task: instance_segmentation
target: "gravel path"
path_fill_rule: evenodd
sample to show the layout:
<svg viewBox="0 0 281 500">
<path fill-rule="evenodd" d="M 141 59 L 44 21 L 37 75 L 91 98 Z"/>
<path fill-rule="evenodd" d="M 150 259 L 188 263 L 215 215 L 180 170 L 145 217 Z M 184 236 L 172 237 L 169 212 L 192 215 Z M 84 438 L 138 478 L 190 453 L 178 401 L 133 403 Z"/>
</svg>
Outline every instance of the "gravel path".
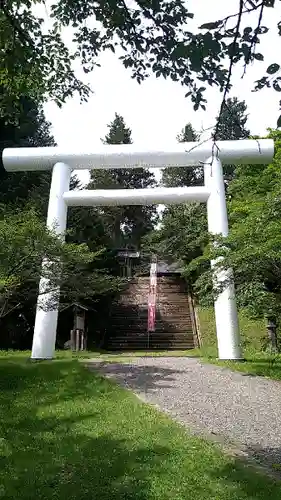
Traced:
<svg viewBox="0 0 281 500">
<path fill-rule="evenodd" d="M 116 380 L 120 384 L 132 390 L 147 402 L 156 405 L 177 420 L 196 432 L 210 434 L 221 442 L 230 444 L 263 462 L 276 467 L 279 463 L 281 468 L 281 386 L 280 382 L 236 372 L 213 365 L 203 364 L 195 358 L 177 358 L 145 357 L 135 359 L 128 364 L 106 363 L 95 360 L 89 361 L 89 366 Z"/>
</svg>

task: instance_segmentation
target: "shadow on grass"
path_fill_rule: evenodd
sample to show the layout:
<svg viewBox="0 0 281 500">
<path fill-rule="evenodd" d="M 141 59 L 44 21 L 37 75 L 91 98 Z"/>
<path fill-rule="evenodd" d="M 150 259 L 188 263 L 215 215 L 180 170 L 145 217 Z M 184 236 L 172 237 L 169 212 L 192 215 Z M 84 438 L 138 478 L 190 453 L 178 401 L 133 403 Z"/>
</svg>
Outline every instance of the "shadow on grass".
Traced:
<svg viewBox="0 0 281 500">
<path fill-rule="evenodd" d="M 0 453 L 0 496 L 6 500 L 19 499 L 28 500 L 42 499 L 93 500 L 138 500 L 199 499 L 238 500 L 270 498 L 274 500 L 280 497 L 280 485 L 244 468 L 238 460 L 231 460 L 222 456 L 212 445 L 190 437 L 154 410 L 138 403 L 133 396 L 100 377 L 88 372 L 76 362 L 57 361 L 50 363 L 33 364 L 28 362 L 17 363 L 0 362 L 0 396 L 1 418 Z"/>
</svg>

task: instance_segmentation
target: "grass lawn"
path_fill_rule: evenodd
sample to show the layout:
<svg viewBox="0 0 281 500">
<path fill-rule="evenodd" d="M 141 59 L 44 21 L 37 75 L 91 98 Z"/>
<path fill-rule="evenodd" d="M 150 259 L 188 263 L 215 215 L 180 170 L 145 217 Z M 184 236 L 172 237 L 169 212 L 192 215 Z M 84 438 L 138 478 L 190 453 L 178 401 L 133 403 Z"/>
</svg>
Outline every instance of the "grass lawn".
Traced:
<svg viewBox="0 0 281 500">
<path fill-rule="evenodd" d="M 239 318 L 242 342 L 245 359 L 243 362 L 219 361 L 217 359 L 216 337 L 214 311 L 211 308 L 199 309 L 200 328 L 203 344 L 202 348 L 189 351 L 188 355 L 197 356 L 206 361 L 235 370 L 268 377 L 277 380 L 281 380 L 281 354 L 276 355 L 272 355 L 263 351 L 266 333 L 264 321 L 255 321 L 251 320 L 242 312 L 239 313 Z"/>
<path fill-rule="evenodd" d="M 265 344 L 266 330 L 264 321 L 258 321 L 250 320 L 244 312 L 240 310 L 239 315 L 239 320 L 242 344 L 244 351 L 249 352 L 247 353 L 259 352 L 263 349 Z M 206 355 L 215 357 L 217 355 L 216 342 L 216 334 L 214 310 L 213 308 L 199 308 L 198 313 L 200 324 L 200 330 L 204 346 L 202 352 Z"/>
<path fill-rule="evenodd" d="M 113 383 L 89 372 L 78 361 L 66 356 L 60 356 L 55 361 L 38 363 L 30 362 L 25 354 L 4 354 L 0 354 L 0 397 L 1 419 L 0 452 L 0 497 L 6 500 L 60 499 L 73 500 L 188 500 L 249 500 L 280 499 L 280 484 L 244 465 L 238 459 L 226 456 L 213 444 L 191 436 L 165 416 L 148 406 L 143 404 L 132 394 L 118 387 Z"/>
</svg>

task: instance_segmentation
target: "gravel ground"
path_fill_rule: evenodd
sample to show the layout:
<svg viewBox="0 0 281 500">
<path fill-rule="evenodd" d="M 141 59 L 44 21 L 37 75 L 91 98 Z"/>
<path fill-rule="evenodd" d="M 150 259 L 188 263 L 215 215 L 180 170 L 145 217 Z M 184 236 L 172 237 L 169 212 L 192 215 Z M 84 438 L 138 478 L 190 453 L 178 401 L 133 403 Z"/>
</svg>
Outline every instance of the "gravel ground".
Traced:
<svg viewBox="0 0 281 500">
<path fill-rule="evenodd" d="M 234 447 L 268 465 L 273 465 L 275 469 L 281 470 L 281 386 L 280 382 L 236 372 L 213 365 L 204 364 L 193 358 L 177 358 L 146 357 L 133 359 L 129 364 L 108 363 L 92 360 L 87 363 L 90 368 L 97 369 L 105 375 L 114 379 L 121 385 L 134 391 L 142 400 L 155 405 L 195 432 L 206 434 L 223 443 Z"/>
</svg>

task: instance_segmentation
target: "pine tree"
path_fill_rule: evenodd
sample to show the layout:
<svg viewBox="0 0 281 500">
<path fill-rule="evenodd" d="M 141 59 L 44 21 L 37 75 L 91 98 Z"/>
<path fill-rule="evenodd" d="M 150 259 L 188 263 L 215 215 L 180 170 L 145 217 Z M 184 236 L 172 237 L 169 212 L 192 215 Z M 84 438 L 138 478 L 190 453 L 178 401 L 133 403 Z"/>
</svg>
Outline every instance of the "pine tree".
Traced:
<svg viewBox="0 0 281 500">
<path fill-rule="evenodd" d="M 108 125 L 109 131 L 105 138 L 102 142 L 106 144 L 132 144 L 132 140 L 131 135 L 132 133 L 130 128 L 126 127 L 124 119 L 121 115 L 115 113 L 115 117 L 113 121 Z"/>
<path fill-rule="evenodd" d="M 8 117 L 0 118 L 0 153 L 2 154 L 3 149 L 9 147 L 24 147 L 55 146 L 55 141 L 50 131 L 50 124 L 45 118 L 42 108 L 27 98 L 21 98 L 21 112 L 18 125 L 9 122 Z M 16 203 L 18 206 L 22 206 L 29 202 L 33 202 L 41 212 L 46 212 L 49 194 L 50 183 L 51 177 L 50 172 L 30 172 L 8 173 L 2 168 L 0 171 L 0 204 L 4 205 Z"/>
<path fill-rule="evenodd" d="M 181 143 L 186 142 L 196 142 L 199 138 L 198 134 L 196 132 L 192 126 L 190 122 L 185 125 L 185 126 L 181 131 L 181 133 L 177 135 L 177 141 Z"/>
<path fill-rule="evenodd" d="M 156 215 L 156 208 L 148 206 L 125 206 L 121 207 L 107 207 L 102 211 L 107 220 L 113 237 L 115 247 L 125 247 L 139 248 L 142 237 L 153 228 L 154 222 Z M 148 169 L 141 168 L 133 169 L 120 168 L 109 170 L 96 170 L 91 173 L 91 180 L 89 188 L 94 189 L 140 189 L 148 187 L 152 187 L 156 184 L 154 176 Z M 113 121 L 108 125 L 109 131 L 103 142 L 106 144 L 132 144 L 131 130 L 126 125 L 123 117 L 116 113 Z"/>
<path fill-rule="evenodd" d="M 202 167 L 195 168 L 193 167 L 168 167 L 163 169 L 162 176 L 162 181 L 163 185 L 168 187 L 185 186 L 192 186 L 201 185 L 203 182 L 203 174 Z M 199 136 L 192 127 L 191 123 L 187 123 L 183 129 L 182 129 L 181 133 L 177 135 L 177 141 L 181 143 L 186 142 L 195 142 L 199 140 Z"/>
<path fill-rule="evenodd" d="M 246 127 L 246 123 L 248 118 L 247 111 L 247 106 L 245 101 L 239 101 L 236 97 L 227 99 L 220 115 L 217 119 L 217 124 L 214 131 L 213 136 L 216 140 L 235 140 L 249 138 L 251 132 Z M 230 181 L 234 178 L 235 172 L 235 165 L 225 165 L 223 168 L 225 182 L 227 187 Z"/>
<path fill-rule="evenodd" d="M 235 97 L 233 98 L 228 98 L 225 103 L 220 115 L 217 119 L 217 126 L 213 135 L 215 134 L 217 140 L 231 140 L 244 139 L 250 137 L 250 131 L 245 127 L 248 118 L 247 111 L 247 106 L 245 101 L 240 101 Z"/>
</svg>

